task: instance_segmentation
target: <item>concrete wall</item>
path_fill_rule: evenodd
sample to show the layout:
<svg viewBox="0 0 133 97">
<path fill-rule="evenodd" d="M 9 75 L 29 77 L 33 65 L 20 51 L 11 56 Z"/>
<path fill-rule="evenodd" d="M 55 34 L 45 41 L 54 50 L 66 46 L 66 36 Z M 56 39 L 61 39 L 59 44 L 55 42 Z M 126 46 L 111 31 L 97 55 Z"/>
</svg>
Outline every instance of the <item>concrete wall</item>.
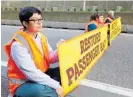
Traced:
<svg viewBox="0 0 133 97">
<path fill-rule="evenodd" d="M 68 11 L 69 8 L 69 11 L 72 7 L 76 7 L 77 10 L 81 10 L 79 9 L 83 8 L 84 1 L 67 1 L 63 0 L 65 1 L 2 1 L 1 4 L 2 8 L 13 7 L 19 8 L 19 9 L 25 6 L 40 6 L 41 10 L 43 8 L 47 10 L 49 10 L 54 7 L 57 7 L 58 10 L 61 10 Z M 129 10 L 133 10 L 133 1 L 110 1 L 107 0 L 103 1 L 86 1 L 85 6 L 86 4 L 86 11 L 88 8 L 92 8 L 94 6 L 98 6 L 98 9 L 101 10 L 108 9 L 106 10 L 116 9 L 118 5 L 119 6 L 122 6 L 124 9 Z"/>
<path fill-rule="evenodd" d="M 59 22 L 45 21 L 45 23 L 43 23 L 43 27 L 46 28 L 50 28 L 65 29 L 70 29 L 81 30 L 85 30 L 85 28 L 87 24 L 88 23 L 82 23 L 68 22 Z M 4 25 L 11 25 L 18 26 L 22 26 L 19 20 L 8 20 L 2 19 L 1 24 Z M 132 33 L 133 35 L 133 29 L 132 31 L 133 25 L 126 24 L 125 26 L 123 23 L 122 28 L 122 32 L 125 33 Z"/>
<path fill-rule="evenodd" d="M 101 10 L 107 9 L 108 10 L 116 9 L 118 7 L 116 6 L 121 6 L 125 9 L 130 10 L 132 10 L 133 1 L 109 1 L 105 0 L 107 1 L 90 1 L 86 2 L 86 7 L 88 8 L 92 8 L 92 6 L 98 6 L 98 9 Z"/>
<path fill-rule="evenodd" d="M 45 21 L 65 22 L 72 22 L 83 23 L 87 23 L 91 14 L 92 13 L 84 12 L 56 12 L 58 11 L 53 12 L 45 11 L 47 12 L 43 12 L 43 16 L 45 19 Z M 115 17 L 119 17 L 118 16 L 122 17 L 122 24 L 126 24 L 133 25 L 133 13 L 125 12 L 123 13 L 115 13 Z M 14 20 L 18 20 L 18 13 L 20 12 L 10 11 L 2 11 L 1 18 L 3 19 Z M 105 17 L 107 14 L 107 13 L 103 13 Z"/>
</svg>

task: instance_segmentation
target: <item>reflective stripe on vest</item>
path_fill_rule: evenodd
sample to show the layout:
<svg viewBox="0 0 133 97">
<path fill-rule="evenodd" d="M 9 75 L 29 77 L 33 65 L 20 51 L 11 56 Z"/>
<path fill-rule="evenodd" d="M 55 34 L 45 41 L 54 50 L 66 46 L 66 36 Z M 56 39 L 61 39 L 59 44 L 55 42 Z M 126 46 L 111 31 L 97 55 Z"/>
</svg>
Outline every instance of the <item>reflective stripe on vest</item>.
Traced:
<svg viewBox="0 0 133 97">
<path fill-rule="evenodd" d="M 26 42 L 26 38 L 25 40 L 21 35 L 17 34 L 15 39 L 17 40 L 17 38 L 19 42 L 20 40 L 20 44 L 21 42 L 23 46 L 27 48 L 28 52 L 29 52 L 32 59 L 33 59 L 33 58 L 30 47 L 27 41 Z"/>
<path fill-rule="evenodd" d="M 13 84 L 22 84 L 26 82 L 27 80 L 18 79 L 12 78 L 7 79 Z"/>
<path fill-rule="evenodd" d="M 9 97 L 13 97 L 13 96 L 10 92 L 8 96 Z"/>
</svg>

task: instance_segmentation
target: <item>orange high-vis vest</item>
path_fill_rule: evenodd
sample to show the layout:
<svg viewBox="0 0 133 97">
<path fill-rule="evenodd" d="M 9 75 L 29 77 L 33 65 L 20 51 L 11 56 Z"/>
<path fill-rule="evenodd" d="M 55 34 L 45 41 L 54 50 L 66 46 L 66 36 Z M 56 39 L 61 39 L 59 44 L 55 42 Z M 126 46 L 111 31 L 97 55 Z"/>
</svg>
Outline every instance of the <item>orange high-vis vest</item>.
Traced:
<svg viewBox="0 0 133 97">
<path fill-rule="evenodd" d="M 11 46 L 14 41 L 20 42 L 21 44 L 27 48 L 27 46 L 28 44 L 30 51 L 30 53 L 35 64 L 35 66 L 43 72 L 46 72 L 49 67 L 49 62 L 48 47 L 46 38 L 42 33 L 38 33 L 41 35 L 41 39 L 42 47 L 44 55 L 42 54 L 36 44 L 31 36 L 25 32 L 24 32 L 20 30 L 19 30 L 15 36 L 11 41 L 11 42 L 5 45 L 4 48 L 6 53 L 8 57 L 8 67 L 7 65 L 8 71 L 8 75 L 9 81 L 8 79 L 9 85 L 9 89 L 11 94 L 14 95 L 14 93 L 17 88 L 18 87 L 27 80 L 28 80 L 26 76 L 21 71 L 17 66 L 13 59 L 11 57 L 11 53 L 10 55 L 11 50 Z M 25 44 L 27 43 L 27 45 Z"/>
</svg>

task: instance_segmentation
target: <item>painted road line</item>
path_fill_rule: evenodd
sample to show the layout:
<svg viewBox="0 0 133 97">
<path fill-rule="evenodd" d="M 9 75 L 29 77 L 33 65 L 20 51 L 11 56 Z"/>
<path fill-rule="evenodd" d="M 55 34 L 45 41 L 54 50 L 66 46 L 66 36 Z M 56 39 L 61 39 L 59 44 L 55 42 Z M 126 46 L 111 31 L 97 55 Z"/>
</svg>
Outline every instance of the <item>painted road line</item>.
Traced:
<svg viewBox="0 0 133 97">
<path fill-rule="evenodd" d="M 82 85 L 93 88 L 105 91 L 112 93 L 121 95 L 129 97 L 133 97 L 133 90 L 131 89 L 121 87 L 117 86 L 111 85 L 108 84 L 95 81 L 86 79 L 83 79 L 80 84 L 81 85 Z"/>
<path fill-rule="evenodd" d="M 133 38 L 133 34 L 122 33 L 119 35 L 126 36 L 132 36 Z"/>
<path fill-rule="evenodd" d="M 1 61 L 1 66 L 7 67 L 7 61 Z"/>
</svg>

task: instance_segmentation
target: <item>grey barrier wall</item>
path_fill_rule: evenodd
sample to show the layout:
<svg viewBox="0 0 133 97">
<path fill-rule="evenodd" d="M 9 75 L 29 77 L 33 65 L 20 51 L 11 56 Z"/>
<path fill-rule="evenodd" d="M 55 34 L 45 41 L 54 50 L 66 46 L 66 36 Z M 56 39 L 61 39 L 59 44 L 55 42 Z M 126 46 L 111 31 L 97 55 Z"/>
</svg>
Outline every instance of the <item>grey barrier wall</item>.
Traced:
<svg viewBox="0 0 133 97">
<path fill-rule="evenodd" d="M 93 13 L 89 12 L 64 12 L 54 11 L 52 12 L 48 11 L 44 11 L 46 12 L 42 12 L 43 17 L 45 20 L 45 21 L 60 22 L 72 22 L 83 23 L 87 23 L 91 14 Z M 116 18 L 120 16 L 122 19 L 122 24 L 126 24 L 133 25 L 133 12 L 119 12 L 115 13 L 115 16 Z M 4 19 L 13 20 L 17 20 L 20 18 L 18 17 L 19 11 L 2 11 L 1 14 L 1 18 Z M 107 13 L 103 13 L 104 17 L 108 16 L 107 15 Z"/>
<path fill-rule="evenodd" d="M 26 0 L 20 1 L 11 1 L 3 0 L 1 3 L 2 8 L 17 8 L 19 9 L 26 6 L 33 6 L 37 7 L 41 9 L 44 9 L 45 11 L 48 10 L 54 10 L 65 11 L 69 11 L 67 10 L 72 11 L 74 9 L 76 9 L 76 11 L 83 10 L 88 10 L 95 9 L 95 8 L 99 10 L 117 10 L 117 11 L 122 9 L 122 10 L 126 11 L 124 10 L 133 10 L 133 1 L 118 1 L 112 0 L 96 1 L 89 0 L 87 1 L 88 0 L 72 1 L 63 0 L 61 1 L 47 1 L 49 0 L 45 1 L 24 1 Z"/>
<path fill-rule="evenodd" d="M 51 28 L 66 29 L 71 29 L 80 30 L 84 30 L 87 23 L 83 23 L 69 22 L 59 22 L 45 21 L 45 23 L 43 23 L 43 27 L 47 28 Z M 19 20 L 10 20 L 2 19 L 1 22 L 2 25 L 8 25 L 21 26 L 21 24 Z M 129 33 L 133 33 L 133 25 L 125 24 L 123 24 L 122 27 L 122 32 Z"/>
</svg>

